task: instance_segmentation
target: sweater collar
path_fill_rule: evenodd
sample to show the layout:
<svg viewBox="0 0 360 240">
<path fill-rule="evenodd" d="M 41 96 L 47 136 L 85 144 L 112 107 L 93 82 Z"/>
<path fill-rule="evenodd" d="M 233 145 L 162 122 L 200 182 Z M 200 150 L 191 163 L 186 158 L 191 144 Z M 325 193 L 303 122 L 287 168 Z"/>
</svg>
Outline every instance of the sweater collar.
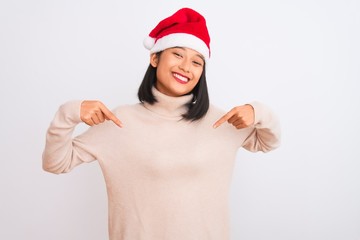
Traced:
<svg viewBox="0 0 360 240">
<path fill-rule="evenodd" d="M 182 96 L 178 97 L 174 97 L 166 95 L 157 90 L 155 87 L 152 87 L 152 92 L 157 102 L 150 104 L 146 102 L 143 103 L 144 107 L 152 112 L 164 117 L 177 118 L 182 118 L 182 115 L 186 113 L 188 111 L 188 107 L 185 105 L 188 104 L 192 100 L 193 96 L 192 94 Z"/>
</svg>

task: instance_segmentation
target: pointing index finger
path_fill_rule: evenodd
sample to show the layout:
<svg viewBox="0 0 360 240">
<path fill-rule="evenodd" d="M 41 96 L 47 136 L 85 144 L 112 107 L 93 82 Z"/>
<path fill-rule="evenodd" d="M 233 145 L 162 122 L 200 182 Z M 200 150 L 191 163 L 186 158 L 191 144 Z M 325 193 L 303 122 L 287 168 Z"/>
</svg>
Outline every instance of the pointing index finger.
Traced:
<svg viewBox="0 0 360 240">
<path fill-rule="evenodd" d="M 231 111 L 227 113 L 223 116 L 216 122 L 215 123 L 213 126 L 213 128 L 217 128 L 218 127 L 222 124 L 230 119 L 233 115 L 233 110 L 231 110 Z"/>
<path fill-rule="evenodd" d="M 123 125 L 121 121 L 105 106 L 103 105 L 100 106 L 101 110 L 105 116 L 105 118 L 112 121 L 118 126 L 121 128 L 123 127 Z"/>
</svg>

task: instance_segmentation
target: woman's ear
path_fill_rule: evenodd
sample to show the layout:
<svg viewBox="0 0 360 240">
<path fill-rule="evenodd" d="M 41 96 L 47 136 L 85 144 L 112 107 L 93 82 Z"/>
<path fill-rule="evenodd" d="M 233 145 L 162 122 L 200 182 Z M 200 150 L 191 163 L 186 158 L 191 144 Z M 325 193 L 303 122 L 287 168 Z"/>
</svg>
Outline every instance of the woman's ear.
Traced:
<svg viewBox="0 0 360 240">
<path fill-rule="evenodd" d="M 158 64 L 159 58 L 158 60 L 158 55 L 156 53 L 152 53 L 150 56 L 150 63 L 152 66 L 152 67 L 156 68 Z"/>
</svg>

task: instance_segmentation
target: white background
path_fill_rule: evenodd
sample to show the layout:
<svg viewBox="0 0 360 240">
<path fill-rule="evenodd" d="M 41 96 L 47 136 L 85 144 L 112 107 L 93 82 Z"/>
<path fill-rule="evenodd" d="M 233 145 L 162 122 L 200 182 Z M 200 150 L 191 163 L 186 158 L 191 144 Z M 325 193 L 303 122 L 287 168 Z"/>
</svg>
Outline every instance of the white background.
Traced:
<svg viewBox="0 0 360 240">
<path fill-rule="evenodd" d="M 40 0 L 0 1 L 0 89 L 1 111 L 0 235 L 0 239 L 73 240 L 87 239 L 92 240 L 107 239 L 107 200 L 104 182 L 97 162 L 80 166 L 68 174 L 55 175 L 42 171 L 41 156 L 45 140 L 45 132 L 59 105 L 71 99 L 100 99 L 112 109 L 120 104 L 135 103 L 137 90 L 148 64 L 148 53 L 142 45 L 142 40 L 159 21 L 184 6 L 192 7 L 206 16 L 212 40 L 212 59 L 208 66 L 207 77 L 212 103 L 227 110 L 234 106 L 255 100 L 261 101 L 271 106 L 281 119 L 283 138 L 281 148 L 267 154 L 239 151 L 232 185 L 231 202 L 232 240 L 360 240 L 360 113 L 359 81 L 360 77 L 360 4 L 359 0 L 247 1 L 176 1 L 64 0 L 60 1 Z M 76 131 L 83 131 L 84 125 Z"/>
</svg>

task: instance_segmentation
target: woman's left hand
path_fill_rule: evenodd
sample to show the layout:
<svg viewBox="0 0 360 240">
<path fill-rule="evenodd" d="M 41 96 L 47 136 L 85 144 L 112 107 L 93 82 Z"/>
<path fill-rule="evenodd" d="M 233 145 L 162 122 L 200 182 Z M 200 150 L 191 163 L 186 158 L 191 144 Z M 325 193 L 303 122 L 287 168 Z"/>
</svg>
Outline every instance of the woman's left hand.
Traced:
<svg viewBox="0 0 360 240">
<path fill-rule="evenodd" d="M 248 104 L 244 105 L 235 107 L 230 111 L 219 119 L 213 126 L 215 128 L 219 127 L 222 124 L 227 121 L 227 122 L 231 124 L 238 129 L 240 129 L 245 128 L 254 124 L 255 119 L 255 115 L 254 110 L 252 106 Z"/>
</svg>

